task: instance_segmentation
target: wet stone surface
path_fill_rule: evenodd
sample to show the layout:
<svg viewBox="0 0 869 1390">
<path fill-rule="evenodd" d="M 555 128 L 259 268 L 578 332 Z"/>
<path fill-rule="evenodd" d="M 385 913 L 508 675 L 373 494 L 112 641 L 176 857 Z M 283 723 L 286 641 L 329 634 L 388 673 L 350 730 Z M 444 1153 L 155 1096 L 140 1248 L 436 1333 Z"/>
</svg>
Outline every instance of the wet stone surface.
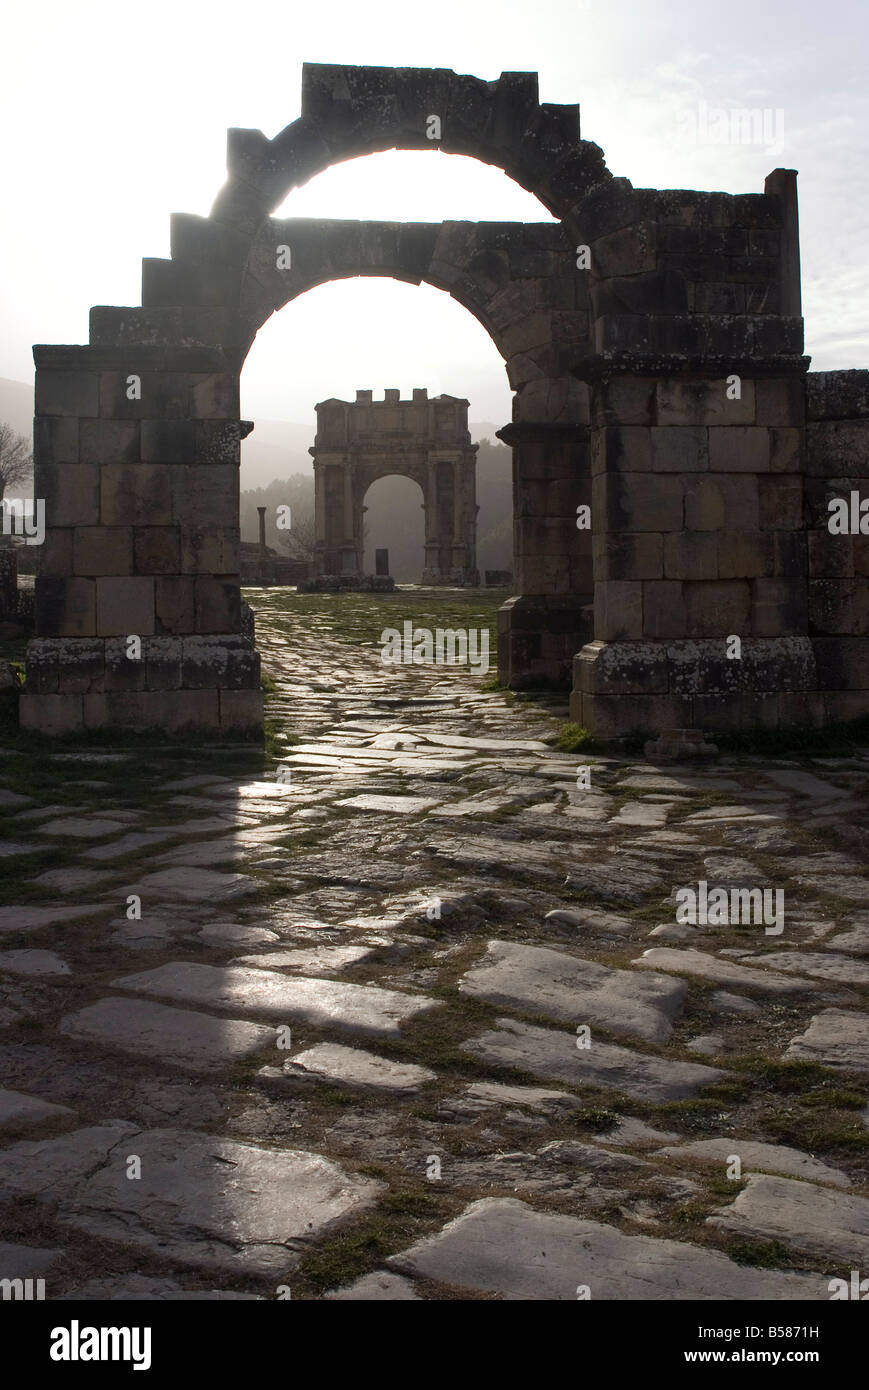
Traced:
<svg viewBox="0 0 869 1390">
<path fill-rule="evenodd" d="M 556 746 L 567 712 L 558 695 L 510 701 L 463 668 L 383 667 L 373 635 L 395 615 L 452 627 L 493 620 L 496 603 L 471 591 L 309 596 L 301 610 L 291 590 L 250 592 L 269 688 L 267 707 L 277 758 L 245 743 L 47 752 L 36 777 L 13 749 L 0 768 L 0 860 L 7 869 L 0 904 L 0 1277 L 45 1277 L 47 1299 L 154 1300 L 275 1298 L 284 1284 L 298 1300 L 572 1299 L 581 1284 L 597 1299 L 826 1300 L 830 1276 L 869 1258 L 869 914 L 869 751 L 843 759 L 733 757 L 689 767 Z M 785 926 L 774 936 L 757 922 L 677 923 L 677 890 L 704 882 L 730 890 L 782 889 Z M 577 785 L 578 764 L 590 768 L 590 786 Z"/>
</svg>

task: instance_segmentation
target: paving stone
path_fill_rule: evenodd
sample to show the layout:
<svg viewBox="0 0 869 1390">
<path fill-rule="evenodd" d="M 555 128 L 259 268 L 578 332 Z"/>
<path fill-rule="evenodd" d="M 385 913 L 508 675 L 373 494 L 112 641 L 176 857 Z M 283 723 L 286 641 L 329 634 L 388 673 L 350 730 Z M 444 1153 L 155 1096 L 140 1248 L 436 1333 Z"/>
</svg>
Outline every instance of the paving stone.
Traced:
<svg viewBox="0 0 869 1390">
<path fill-rule="evenodd" d="M 380 1271 L 363 1276 L 352 1284 L 324 1295 L 324 1300 L 365 1301 L 421 1301 L 415 1291 L 412 1281 L 400 1275 Z"/>
<path fill-rule="evenodd" d="M 716 777 L 693 777 L 687 774 L 672 775 L 639 773 L 618 779 L 618 787 L 633 788 L 652 792 L 687 791 L 700 796 L 706 792 L 740 791 L 740 784 L 732 779 Z"/>
<path fill-rule="evenodd" d="M 463 1050 L 487 1063 L 508 1067 L 575 1086 L 590 1086 L 611 1089 L 640 1100 L 654 1103 L 691 1097 L 702 1088 L 728 1077 L 728 1073 L 705 1065 L 661 1058 L 611 1044 L 593 1041 L 589 1049 L 578 1049 L 573 1034 L 531 1026 L 508 1018 L 497 1020 L 498 1028 L 461 1044 Z"/>
<path fill-rule="evenodd" d="M 73 1189 L 80 1180 L 106 1161 L 111 1151 L 137 1133 L 137 1127 L 121 1120 L 110 1120 L 103 1124 L 66 1132 L 60 1137 L 37 1141 L 23 1141 L 0 1151 L 0 1200 L 10 1200 L 18 1196 L 26 1195 L 53 1202 Z"/>
<path fill-rule="evenodd" d="M 275 1045 L 275 1030 L 265 1026 L 169 1007 L 147 1001 L 108 997 L 62 1019 L 58 1029 L 64 1035 L 179 1065 L 194 1071 L 211 1073 Z"/>
<path fill-rule="evenodd" d="M 439 801 L 435 798 L 365 794 L 337 801 L 336 805 L 362 810 L 380 811 L 395 814 L 414 815 L 436 806 Z"/>
<path fill-rule="evenodd" d="M 184 918 L 155 916 L 148 913 L 140 920 L 114 919 L 109 925 L 115 928 L 109 939 L 111 943 L 132 949 L 153 949 L 170 944 L 175 937 L 195 931 L 196 924 Z"/>
<path fill-rule="evenodd" d="M 106 913 L 105 904 L 77 904 L 68 906 L 34 906 L 28 905 L 0 907 L 0 932 L 28 932 L 93 915 Z"/>
<path fill-rule="evenodd" d="M 34 798 L 17 793 L 5 788 L 0 788 L 0 808 L 7 809 L 31 804 Z"/>
<path fill-rule="evenodd" d="M 203 901 L 213 904 L 239 899 L 257 892 L 259 886 L 256 881 L 240 873 L 223 873 L 212 870 L 192 867 L 179 867 L 154 872 L 145 876 L 132 888 L 145 901 L 150 900 L 163 901 L 177 898 L 187 901 Z"/>
<path fill-rule="evenodd" d="M 739 1156 L 743 1172 L 762 1172 L 786 1175 L 808 1181 L 823 1183 L 843 1188 L 851 1186 L 850 1180 L 845 1173 L 791 1147 L 760 1142 L 742 1138 L 729 1137 L 687 1142 L 659 1149 L 659 1156 L 682 1158 L 710 1163 L 724 1170 L 732 1155 Z"/>
<path fill-rule="evenodd" d="M 710 1033 L 697 1036 L 690 1039 L 685 1043 L 686 1049 L 697 1055 L 716 1056 L 726 1049 L 726 1043 L 724 1037 L 719 1034 Z"/>
<path fill-rule="evenodd" d="M 0 952 L 0 971 L 23 976 L 66 976 L 72 973 L 68 964 L 54 952 L 43 950 L 22 949 Z"/>
<path fill-rule="evenodd" d="M 853 875 L 840 875 L 836 874 L 827 876 L 810 875 L 808 876 L 800 874 L 795 877 L 795 881 L 799 885 L 847 899 L 854 902 L 869 903 L 869 877 Z"/>
<path fill-rule="evenodd" d="M 670 971 L 699 976 L 717 983 L 736 985 L 766 993 L 779 995 L 815 989 L 811 981 L 798 977 L 791 977 L 748 967 L 694 949 L 661 947 L 648 949 L 630 964 L 640 969 Z"/>
<path fill-rule="evenodd" d="M 555 909 L 546 913 L 545 924 L 551 929 L 561 935 L 574 936 L 587 932 L 609 935 L 623 935 L 631 933 L 635 924 L 629 919 L 602 910 L 587 908 L 572 908 L 570 909 Z"/>
<path fill-rule="evenodd" d="M 110 862 L 125 855 L 150 849 L 167 841 L 176 833 L 173 828 L 131 832 L 118 839 L 83 852 L 82 858 L 99 862 Z"/>
<path fill-rule="evenodd" d="M 792 1040 L 785 1052 L 785 1056 L 819 1063 L 834 1069 L 849 1071 L 869 1071 L 869 1018 L 863 1013 L 829 1007 L 814 1016 L 805 1032 Z"/>
<path fill-rule="evenodd" d="M 329 1235 L 343 1220 L 368 1208 L 382 1189 L 382 1183 L 348 1173 L 337 1164 L 315 1153 L 265 1148 L 220 1137 L 169 1128 L 135 1132 L 91 1173 L 77 1182 L 59 1207 L 59 1221 L 102 1239 L 117 1240 L 193 1267 L 218 1269 L 278 1278 L 296 1265 L 308 1244 Z M 126 1153 L 135 1152 L 141 1159 L 142 1177 L 134 1183 L 126 1179 Z"/>
<path fill-rule="evenodd" d="M 785 1177 L 753 1174 L 734 1202 L 721 1213 L 707 1218 L 707 1224 L 734 1234 L 768 1240 L 778 1240 L 798 1250 L 843 1261 L 846 1267 L 865 1267 L 869 1262 L 869 1199 Z"/>
<path fill-rule="evenodd" d="M 64 1115 L 71 1115 L 76 1113 L 68 1107 L 43 1100 L 41 1098 L 6 1089 L 0 1089 L 0 1127 L 7 1126 L 16 1127 L 33 1124 L 39 1124 L 48 1119 L 52 1119 Z"/>
<path fill-rule="evenodd" d="M 718 1011 L 725 1013 L 732 1013 L 740 1016 L 753 1017 L 763 1014 L 763 1007 L 756 1002 L 723 990 L 715 990 L 709 997 L 709 1005 Z"/>
<path fill-rule="evenodd" d="M 351 1087 L 368 1088 L 395 1094 L 414 1094 L 425 1084 L 437 1079 L 436 1073 L 418 1065 L 394 1062 L 366 1051 L 330 1043 L 320 1043 L 285 1061 L 278 1075 L 287 1080 L 312 1081 L 319 1080 Z"/>
<path fill-rule="evenodd" d="M 654 1042 L 665 1042 L 672 1031 L 672 1020 L 680 1011 L 687 988 L 665 977 L 640 977 L 550 949 L 497 940 L 489 941 L 485 958 L 464 975 L 458 987 L 461 992 L 500 1006 L 511 1007 L 577 1025 L 588 1024 Z"/>
<path fill-rule="evenodd" d="M 581 1102 L 570 1093 L 529 1086 L 514 1086 L 492 1082 L 477 1082 L 469 1085 L 459 1099 L 464 1112 L 480 1114 L 493 1110 L 504 1112 L 515 1106 L 536 1114 L 562 1118 L 581 1107 Z M 448 1099 L 442 1103 L 444 1108 L 450 1108 L 455 1100 Z"/>
<path fill-rule="evenodd" d="M 229 923 L 216 923 L 200 929 L 196 934 L 199 939 L 213 947 L 247 947 L 272 945 L 280 941 L 278 934 L 266 928 Z"/>
<path fill-rule="evenodd" d="M 42 852 L 44 847 L 40 845 L 28 844 L 24 842 L 4 840 L 0 842 L 0 859 L 17 859 L 23 856 Z"/>
<path fill-rule="evenodd" d="M 264 970 L 235 966 L 220 967 L 202 964 L 176 962 L 114 981 L 115 986 L 131 991 L 154 994 L 169 999 L 268 1019 L 276 1024 L 297 1019 L 319 1026 L 384 1036 L 398 1036 L 400 1023 L 438 1006 L 438 1001 L 419 995 L 410 995 L 374 986 L 356 985 L 339 981 L 288 976 Z"/>
<path fill-rule="evenodd" d="M 569 887 L 594 894 L 607 901 L 638 904 L 665 883 L 663 875 L 646 867 L 627 860 L 624 856 L 614 856 L 611 860 L 572 868 L 565 881 Z"/>
<path fill-rule="evenodd" d="M 842 951 L 857 955 L 869 955 L 869 922 L 853 926 L 849 931 L 837 935 L 824 942 L 825 948 L 834 951 Z"/>
<path fill-rule="evenodd" d="M 352 946 L 329 946 L 271 951 L 265 951 L 257 955 L 244 956 L 234 959 L 232 965 L 248 965 L 269 969 L 287 969 L 315 975 L 322 971 L 330 972 L 339 971 L 349 965 L 359 963 L 376 953 L 373 947 L 356 945 Z"/>
<path fill-rule="evenodd" d="M 508 1300 L 576 1301 L 578 1286 L 588 1286 L 592 1300 L 716 1300 L 817 1299 L 829 1297 L 825 1282 L 817 1277 L 762 1270 L 736 1264 L 719 1252 L 680 1242 L 626 1234 L 601 1222 L 535 1210 L 517 1199 L 486 1198 L 473 1203 L 440 1232 L 389 1258 L 387 1264 L 397 1272 L 500 1295 Z"/>
<path fill-rule="evenodd" d="M 775 783 L 800 794 L 808 797 L 814 801 L 828 801 L 836 799 L 848 798 L 850 793 L 808 772 L 772 769 L 764 769 L 764 775 Z"/>
<path fill-rule="evenodd" d="M 121 819 L 111 819 L 96 817 L 83 818 L 73 817 L 62 817 L 43 824 L 37 828 L 37 833 L 57 837 L 65 837 L 81 839 L 94 839 L 120 833 L 126 828 Z"/>
<path fill-rule="evenodd" d="M 51 889 L 64 894 L 79 893 L 96 888 L 109 882 L 112 876 L 98 870 L 76 867 L 65 867 L 46 871 L 30 880 L 36 886 Z"/>
<path fill-rule="evenodd" d="M 648 933 L 648 937 L 661 940 L 678 941 L 696 939 L 697 935 L 697 929 L 686 924 L 670 923 L 664 923 L 657 926 Z"/>
<path fill-rule="evenodd" d="M 44 1277 L 47 1271 L 63 1254 L 62 1250 L 55 1248 L 39 1248 L 0 1241 L 0 1279 L 22 1279 Z"/>
<path fill-rule="evenodd" d="M 869 986 L 869 965 L 845 955 L 839 955 L 793 951 L 753 957 L 753 962 L 759 966 L 786 972 L 800 973 L 848 985 Z"/>
</svg>

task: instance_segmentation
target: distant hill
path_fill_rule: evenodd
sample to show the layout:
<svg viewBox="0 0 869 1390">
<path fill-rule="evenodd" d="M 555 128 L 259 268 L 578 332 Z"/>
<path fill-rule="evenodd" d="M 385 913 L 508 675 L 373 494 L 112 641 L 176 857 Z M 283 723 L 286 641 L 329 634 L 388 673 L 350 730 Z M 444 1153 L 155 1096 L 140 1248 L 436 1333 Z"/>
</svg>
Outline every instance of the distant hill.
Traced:
<svg viewBox="0 0 869 1390">
<path fill-rule="evenodd" d="M 34 407 L 34 385 L 3 378 L 0 378 L 0 421 L 8 423 L 16 432 L 31 438 Z"/>
</svg>

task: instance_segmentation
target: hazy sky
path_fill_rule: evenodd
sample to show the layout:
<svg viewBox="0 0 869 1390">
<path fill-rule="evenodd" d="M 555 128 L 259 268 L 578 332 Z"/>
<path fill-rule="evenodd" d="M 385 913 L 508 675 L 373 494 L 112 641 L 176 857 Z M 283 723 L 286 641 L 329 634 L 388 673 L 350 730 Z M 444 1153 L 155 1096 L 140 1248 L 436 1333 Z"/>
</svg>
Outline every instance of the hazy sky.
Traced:
<svg viewBox="0 0 869 1390">
<path fill-rule="evenodd" d="M 541 100 L 581 104 L 582 135 L 601 144 L 610 170 L 639 186 L 762 191 L 765 174 L 778 165 L 798 169 L 807 347 L 815 369 L 869 365 L 869 294 L 866 271 L 869 146 L 866 0 L 661 0 L 412 0 L 365 3 L 155 0 L 139 5 L 116 0 L 8 0 L 0 23 L 2 150 L 5 196 L 0 228 L 0 376 L 29 381 L 32 343 L 85 342 L 91 304 L 138 304 L 142 256 L 167 256 L 170 212 L 207 213 L 225 175 L 226 127 L 258 127 L 271 137 L 298 115 L 302 61 L 445 67 L 492 80 L 503 70 L 538 70 Z M 440 291 L 386 280 L 351 280 L 315 289 L 269 321 L 251 351 L 242 380 L 245 415 L 311 421 L 314 401 L 367 388 L 427 386 L 471 397 L 471 419 L 507 421 L 511 404 L 501 358 L 477 321 Z M 551 220 L 534 198 L 487 165 L 434 152 L 374 155 L 328 171 L 286 200 L 282 214 L 397 219 Z M 680 121 L 700 105 L 768 108 L 773 147 L 690 142 Z"/>
</svg>

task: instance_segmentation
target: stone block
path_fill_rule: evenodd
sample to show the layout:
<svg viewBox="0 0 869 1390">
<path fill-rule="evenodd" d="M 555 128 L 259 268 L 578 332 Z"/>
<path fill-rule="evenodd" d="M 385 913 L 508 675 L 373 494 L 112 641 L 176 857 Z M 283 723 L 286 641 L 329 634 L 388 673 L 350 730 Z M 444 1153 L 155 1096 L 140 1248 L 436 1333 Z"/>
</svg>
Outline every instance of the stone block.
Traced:
<svg viewBox="0 0 869 1390">
<path fill-rule="evenodd" d="M 181 688 L 182 678 L 183 640 L 179 637 L 168 637 L 156 636 L 149 639 L 145 646 L 146 688 L 151 691 L 175 690 Z"/>
<path fill-rule="evenodd" d="M 653 532 L 629 534 L 609 532 L 602 534 L 595 534 L 592 539 L 593 571 L 596 580 L 634 580 L 659 579 L 663 577 L 663 539 L 660 533 Z"/>
<path fill-rule="evenodd" d="M 773 428 L 769 430 L 770 442 L 770 470 L 774 472 L 794 474 L 805 470 L 805 438 L 803 429 L 795 428 Z"/>
<path fill-rule="evenodd" d="M 173 690 L 167 691 L 116 692 L 86 695 L 82 697 L 85 727 L 158 728 L 175 733 L 186 728 L 219 728 L 219 710 L 216 690 Z"/>
<path fill-rule="evenodd" d="M 776 559 L 775 538 L 767 532 L 756 531 L 746 532 L 728 530 L 718 535 L 718 577 L 722 579 L 750 579 L 773 575 L 776 571 Z"/>
<path fill-rule="evenodd" d="M 727 473 L 764 473 L 770 470 L 770 445 L 769 432 L 766 428 L 749 426 L 724 426 L 709 428 L 709 470 Z"/>
<path fill-rule="evenodd" d="M 37 634 L 41 636 L 83 637 L 96 635 L 96 613 L 95 580 L 86 578 L 66 578 L 38 575 L 35 584 L 35 617 Z"/>
<path fill-rule="evenodd" d="M 259 687 L 259 654 L 241 634 L 187 636 L 183 637 L 182 668 L 182 683 L 185 689 L 255 689 Z"/>
<path fill-rule="evenodd" d="M 71 416 L 82 418 L 96 418 L 99 413 L 99 378 L 96 372 L 56 370 L 40 367 L 36 371 L 35 396 L 35 414 L 40 415 Z"/>
<path fill-rule="evenodd" d="M 692 702 L 681 697 L 668 695 L 635 695 L 583 694 L 573 691 L 570 707 L 571 718 L 585 727 L 597 737 L 604 739 L 613 739 L 640 731 L 655 733 L 664 728 L 690 727 L 693 719 Z"/>
<path fill-rule="evenodd" d="M 264 716 L 264 699 L 262 691 L 253 689 L 237 690 L 218 689 L 220 725 L 222 729 L 229 729 L 237 732 L 263 728 Z"/>
<path fill-rule="evenodd" d="M 613 376 L 595 384 L 591 389 L 591 416 L 593 424 L 599 428 L 607 426 L 650 426 L 655 423 L 656 379 Z"/>
<path fill-rule="evenodd" d="M 722 637 L 732 634 L 748 636 L 751 607 L 751 591 L 748 581 L 731 580 L 710 582 L 686 582 L 684 586 L 688 631 L 693 638 Z"/>
<path fill-rule="evenodd" d="M 826 478 L 865 479 L 869 474 L 869 420 L 850 421 L 826 421 L 807 425 L 806 431 L 806 470 L 810 474 Z"/>
<path fill-rule="evenodd" d="M 100 469 L 95 464 L 67 464 L 39 465 L 37 483 L 45 500 L 46 523 L 48 527 L 82 526 L 97 525 L 100 519 L 99 484 Z"/>
<path fill-rule="evenodd" d="M 73 561 L 75 574 L 87 576 L 124 576 L 133 573 L 132 529 L 128 527 L 94 526 L 90 527 L 76 527 L 73 533 Z"/>
<path fill-rule="evenodd" d="M 592 475 L 608 472 L 649 472 L 652 465 L 651 442 L 650 432 L 647 428 L 631 426 L 618 427 L 612 426 L 598 430 L 593 436 L 590 457 Z"/>
<path fill-rule="evenodd" d="M 601 581 L 595 583 L 594 610 L 596 636 L 604 640 L 638 639 L 643 636 L 643 624 L 642 583 L 638 581 Z"/>
<path fill-rule="evenodd" d="M 80 639 L 71 640 L 59 645 L 57 650 L 58 666 L 58 692 L 62 694 L 75 694 L 103 688 L 105 668 L 105 656 L 104 643 L 99 639 Z"/>
<path fill-rule="evenodd" d="M 761 379 L 756 382 L 756 425 L 761 426 L 773 426 L 778 427 L 801 426 L 805 417 L 805 379 L 801 377 L 794 377 Z"/>
<path fill-rule="evenodd" d="M 843 579 L 852 578 L 855 572 L 854 553 L 854 538 L 847 536 L 832 536 L 828 530 L 807 532 L 808 544 L 809 574 L 812 579 Z"/>
<path fill-rule="evenodd" d="M 640 222 L 595 238 L 591 248 L 591 262 L 594 273 L 598 276 L 608 277 L 637 274 L 655 270 L 657 265 L 656 232 L 655 222 Z"/>
<path fill-rule="evenodd" d="M 644 637 L 650 640 L 675 639 L 684 637 L 688 634 L 687 613 L 682 582 L 670 580 L 645 582 L 643 586 L 643 627 Z"/>
<path fill-rule="evenodd" d="M 189 418 L 200 420 L 213 419 L 238 419 L 240 415 L 238 373 L 225 372 L 196 375 L 189 378 Z"/>
<path fill-rule="evenodd" d="M 239 581 L 234 582 L 206 576 L 196 576 L 193 581 L 195 590 L 195 631 L 199 633 L 230 633 L 239 631 L 241 622 Z"/>
<path fill-rule="evenodd" d="M 677 378 L 667 378 L 658 383 L 656 396 L 657 410 L 657 424 L 662 427 L 681 426 L 710 426 L 753 425 L 755 417 L 755 385 L 752 380 L 741 379 L 741 399 L 729 399 L 726 377 L 715 380 L 702 379 L 694 381 Z"/>
<path fill-rule="evenodd" d="M 171 523 L 172 518 L 171 486 L 173 472 L 165 465 L 143 464 L 109 464 L 100 469 L 100 519 L 104 525 L 159 525 Z"/>
<path fill-rule="evenodd" d="M 141 425 L 141 457 L 143 462 L 155 464 L 190 464 L 196 460 L 196 427 L 194 422 L 184 419 L 143 419 Z"/>
<path fill-rule="evenodd" d="M 808 585 L 809 631 L 815 636 L 838 635 L 849 637 L 869 635 L 869 585 L 861 576 L 848 580 L 810 580 Z"/>
<path fill-rule="evenodd" d="M 196 614 L 194 592 L 194 580 L 192 576 L 167 575 L 155 578 L 154 608 L 156 623 L 156 631 L 160 634 L 188 634 L 195 631 Z"/>
<path fill-rule="evenodd" d="M 178 574 L 181 569 L 181 539 L 180 528 L 176 526 L 147 526 L 133 528 L 134 569 L 137 574 L 152 575 Z"/>
<path fill-rule="evenodd" d="M 668 535 L 664 539 L 664 578 L 670 580 L 713 580 L 718 578 L 718 534 L 707 531 L 683 531 Z"/>
<path fill-rule="evenodd" d="M 651 428 L 652 469 L 656 472 L 675 473 L 705 472 L 710 466 L 710 458 L 707 434 L 713 434 L 704 427 L 694 426 L 671 427 L 666 426 Z"/>
<path fill-rule="evenodd" d="M 601 474 L 593 479 L 593 514 L 596 525 L 613 532 L 668 532 L 681 531 L 683 524 L 683 486 L 681 477 L 647 473 Z"/>
<path fill-rule="evenodd" d="M 214 575 L 239 573 L 239 532 L 237 527 L 216 525 L 212 527 L 192 526 L 180 526 L 181 561 L 180 572 L 186 574 L 206 573 Z"/>
<path fill-rule="evenodd" d="M 666 648 L 662 643 L 647 641 L 607 642 L 597 639 L 584 645 L 573 659 L 574 688 L 586 694 L 632 695 L 639 694 L 666 694 L 669 688 L 669 675 Z"/>
<path fill-rule="evenodd" d="M 777 474 L 758 477 L 759 516 L 761 528 L 771 530 L 801 530 L 804 524 L 803 485 L 802 475 Z"/>
<path fill-rule="evenodd" d="M 32 693 L 58 693 L 59 687 L 60 654 L 63 644 L 56 639 L 47 639 L 35 638 L 28 643 L 26 657 L 26 689 Z"/>
<path fill-rule="evenodd" d="M 767 637 L 805 633 L 807 629 L 808 619 L 807 593 L 803 584 L 795 584 L 791 579 L 777 578 L 757 578 L 752 584 L 752 632 L 754 636 Z"/>
<path fill-rule="evenodd" d="M 37 465 L 79 463 L 79 434 L 80 422 L 77 417 L 63 416 L 35 416 L 33 425 L 34 455 Z"/>
<path fill-rule="evenodd" d="M 197 463 L 211 465 L 234 465 L 238 467 L 240 459 L 240 426 L 238 421 L 214 420 L 201 420 L 194 422 L 195 436 L 195 457 Z"/>
<path fill-rule="evenodd" d="M 757 477 L 749 474 L 741 475 L 711 474 L 707 477 L 685 479 L 685 525 L 688 530 L 697 531 L 721 530 L 750 532 L 761 529 Z"/>
<path fill-rule="evenodd" d="M 147 642 L 143 639 L 140 659 L 131 659 L 127 652 L 131 650 L 125 636 L 104 639 L 104 692 L 143 690 L 146 686 L 146 666 L 145 653 Z"/>
<path fill-rule="evenodd" d="M 139 459 L 139 422 L 129 420 L 98 419 L 80 421 L 80 458 L 83 463 L 103 464 L 114 463 L 136 463 Z"/>
<path fill-rule="evenodd" d="M 73 573 L 73 538 L 74 532 L 72 528 L 51 527 L 46 530 L 46 535 L 40 553 L 40 569 L 43 574 L 59 577 L 71 577 Z"/>
<path fill-rule="evenodd" d="M 128 635 L 133 634 L 141 636 L 153 634 L 155 619 L 154 579 L 142 577 L 115 577 L 96 579 L 97 632 L 104 636 Z"/>
<path fill-rule="evenodd" d="M 75 731 L 83 727 L 83 696 L 79 694 L 25 693 L 19 697 L 19 723 L 22 728 L 29 729 L 48 735 L 56 735 Z"/>
<path fill-rule="evenodd" d="M 185 373 L 139 368 L 131 354 L 128 370 L 108 371 L 101 372 L 99 390 L 100 416 L 108 420 L 138 420 L 157 417 L 161 419 L 184 419 L 187 414 L 187 377 Z M 133 385 L 129 379 L 134 375 L 139 377 L 139 397 L 130 399 L 128 393 Z"/>
<path fill-rule="evenodd" d="M 166 519 L 191 527 L 206 527 L 211 525 L 233 527 L 238 525 L 239 503 L 239 468 L 232 464 L 193 464 L 171 470 L 172 515 Z"/>
</svg>

